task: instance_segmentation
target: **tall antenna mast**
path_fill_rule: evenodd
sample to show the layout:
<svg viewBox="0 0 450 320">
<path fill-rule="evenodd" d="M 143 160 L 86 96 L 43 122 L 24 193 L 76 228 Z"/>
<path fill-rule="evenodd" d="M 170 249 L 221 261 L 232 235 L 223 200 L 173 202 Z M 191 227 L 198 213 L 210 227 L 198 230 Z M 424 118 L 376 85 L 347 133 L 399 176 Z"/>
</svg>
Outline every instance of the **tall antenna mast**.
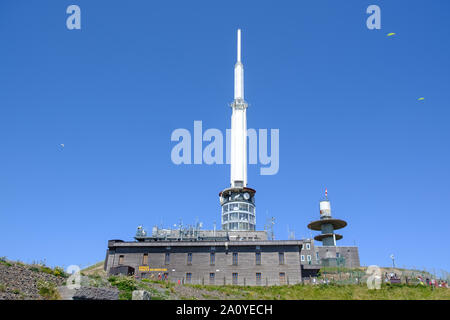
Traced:
<svg viewBox="0 0 450 320">
<path fill-rule="evenodd" d="M 237 62 L 241 62 L 241 29 L 238 29 L 237 34 Z"/>
<path fill-rule="evenodd" d="M 222 208 L 222 226 L 223 230 L 232 231 L 253 231 L 256 229 L 255 190 L 247 187 L 247 125 L 246 110 L 248 105 L 244 99 L 244 68 L 242 62 L 241 29 L 237 29 L 236 61 L 234 68 L 234 98 L 230 106 L 232 110 L 231 121 L 230 160 L 230 187 L 222 191 L 219 195 Z M 228 207 L 239 208 L 239 212 L 243 214 L 237 218 L 233 215 L 229 218 Z M 246 203 L 245 207 L 242 206 L 242 202 Z"/>
</svg>

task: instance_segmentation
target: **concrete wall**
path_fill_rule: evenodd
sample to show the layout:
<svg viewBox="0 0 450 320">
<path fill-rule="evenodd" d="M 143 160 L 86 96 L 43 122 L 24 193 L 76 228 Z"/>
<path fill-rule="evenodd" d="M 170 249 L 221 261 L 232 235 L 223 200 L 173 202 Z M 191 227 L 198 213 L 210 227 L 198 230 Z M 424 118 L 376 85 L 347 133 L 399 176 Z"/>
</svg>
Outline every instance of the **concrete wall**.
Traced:
<svg viewBox="0 0 450 320">
<path fill-rule="evenodd" d="M 110 241 L 108 245 L 107 260 L 105 270 L 109 273 L 110 268 L 119 265 L 119 256 L 124 255 L 123 265 L 134 267 L 138 276 L 148 277 L 152 274 L 157 279 L 159 273 L 167 272 L 170 281 L 176 282 L 180 281 L 186 282 L 186 273 L 191 273 L 191 284 L 210 284 L 210 272 L 215 274 L 214 283 L 218 285 L 232 284 L 232 273 L 238 273 L 238 285 L 277 285 L 281 284 L 280 272 L 285 272 L 285 283 L 293 284 L 301 282 L 301 265 L 310 268 L 320 269 L 321 264 L 326 257 L 336 258 L 336 252 L 345 259 L 345 267 L 350 268 L 360 267 L 358 247 L 351 246 L 335 247 L 315 246 L 312 238 L 303 240 L 283 241 L 235 241 L 223 242 L 120 242 Z M 139 266 L 143 265 L 143 254 L 148 254 L 149 268 L 154 269 L 166 269 L 166 271 L 157 271 L 139 272 Z M 255 252 L 261 252 L 261 265 L 256 265 Z M 215 265 L 210 265 L 210 252 L 215 252 Z M 238 252 L 238 264 L 233 266 L 233 252 Z M 170 264 L 165 265 L 165 252 L 170 252 Z M 279 252 L 284 252 L 284 265 L 279 264 Z M 192 265 L 187 265 L 187 256 L 188 252 L 192 253 Z M 256 280 L 256 273 L 261 273 L 261 280 L 260 284 Z M 307 255 L 311 255 L 311 263 L 307 259 Z M 300 261 L 303 254 L 305 261 Z M 320 256 L 317 260 L 317 252 Z"/>
<path fill-rule="evenodd" d="M 120 255 L 124 255 L 123 264 L 134 267 L 138 276 L 148 277 L 151 273 L 157 278 L 158 273 L 168 272 L 168 280 L 175 282 L 181 281 L 186 282 L 186 274 L 191 272 L 191 284 L 210 284 L 210 273 L 215 273 L 214 283 L 218 285 L 232 284 L 232 273 L 238 273 L 237 285 L 278 285 L 283 283 L 280 273 L 285 273 L 284 283 L 295 284 L 301 282 L 300 245 L 259 245 L 259 249 L 254 245 L 234 245 L 229 241 L 227 250 L 225 246 L 216 244 L 213 251 L 211 246 L 178 246 L 174 244 L 163 246 L 153 246 L 149 243 L 145 246 L 113 246 L 109 248 L 107 265 L 106 269 L 109 273 L 110 268 L 118 265 Z M 139 268 L 142 264 L 144 254 L 148 254 L 149 268 L 154 269 L 167 269 L 167 271 L 139 272 Z M 261 265 L 256 265 L 255 252 L 261 252 Z M 210 252 L 215 252 L 215 265 L 210 265 Z M 187 252 L 192 253 L 192 265 L 187 265 Z M 170 252 L 170 264 L 165 264 L 165 252 Z M 279 264 L 279 252 L 284 252 L 284 264 Z M 238 265 L 233 265 L 233 252 L 238 254 Z M 257 284 L 256 273 L 261 273 L 261 282 Z"/>
<path fill-rule="evenodd" d="M 359 256 L 358 247 L 352 246 L 340 246 L 336 247 L 332 246 L 324 246 L 320 247 L 314 247 L 319 252 L 319 256 L 321 259 L 329 257 L 330 258 L 335 258 L 337 257 L 336 253 L 339 253 L 339 256 L 345 258 L 345 267 L 350 268 L 355 268 L 360 266 L 360 261 Z"/>
</svg>

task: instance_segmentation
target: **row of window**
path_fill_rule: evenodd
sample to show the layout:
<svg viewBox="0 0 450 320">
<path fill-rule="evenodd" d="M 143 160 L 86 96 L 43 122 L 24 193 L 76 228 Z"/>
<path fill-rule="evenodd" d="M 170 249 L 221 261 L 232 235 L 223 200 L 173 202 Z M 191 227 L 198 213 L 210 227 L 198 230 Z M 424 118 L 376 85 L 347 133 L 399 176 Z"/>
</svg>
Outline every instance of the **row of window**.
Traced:
<svg viewBox="0 0 450 320">
<path fill-rule="evenodd" d="M 222 212 L 225 213 L 231 211 L 244 211 L 252 213 L 254 213 L 255 209 L 255 208 L 253 205 L 245 203 L 232 203 L 230 204 L 226 204 L 222 206 Z"/>
<path fill-rule="evenodd" d="M 261 265 L 261 253 L 256 251 L 255 256 L 255 265 Z M 238 265 L 238 253 L 234 252 L 232 255 L 232 265 Z M 149 265 L 149 259 L 148 254 L 143 254 L 142 265 Z M 210 252 L 210 265 L 215 265 L 215 252 Z M 279 265 L 284 264 L 284 253 L 279 251 Z M 170 253 L 165 253 L 165 265 L 170 265 Z M 192 265 L 192 253 L 187 253 L 187 265 Z M 119 265 L 123 264 L 124 256 L 120 254 L 119 259 Z M 306 255 L 306 261 L 312 261 L 312 255 Z M 305 261 L 305 255 L 300 255 L 301 261 Z M 320 253 L 316 252 L 316 260 L 319 260 L 319 254 Z M 340 254 L 336 252 L 336 257 L 339 258 Z"/>
<path fill-rule="evenodd" d="M 255 217 L 253 214 L 233 212 L 234 213 L 227 214 L 223 214 L 222 217 L 222 221 L 223 223 L 228 221 L 228 220 L 232 221 L 231 220 L 237 221 L 236 220 L 246 221 L 250 221 L 250 223 L 254 223 L 255 221 Z"/>
<path fill-rule="evenodd" d="M 244 222 L 227 222 L 229 223 L 225 223 L 222 225 L 222 229 L 226 231 L 227 230 L 247 230 L 254 231 L 255 229 L 255 224 Z"/>
<path fill-rule="evenodd" d="M 262 273 L 259 272 L 255 274 L 256 285 L 261 285 L 262 277 Z M 284 272 L 280 272 L 279 275 L 279 279 L 281 284 L 285 284 L 286 282 L 286 275 Z M 238 273 L 232 273 L 232 284 L 238 285 L 238 277 L 239 277 Z M 210 273 L 209 276 L 209 280 L 210 284 L 214 284 L 215 283 L 216 275 L 215 273 Z M 189 273 L 186 273 L 185 282 L 187 283 L 191 283 L 192 281 L 192 273 L 187 272 Z"/>
<path fill-rule="evenodd" d="M 232 256 L 232 265 L 238 265 L 238 253 L 233 251 Z M 255 264 L 257 265 L 261 265 L 261 253 L 256 251 L 255 256 Z M 279 251 L 278 255 L 279 259 L 279 264 L 281 265 L 285 263 L 284 253 Z M 148 254 L 143 254 L 142 265 L 149 265 L 149 259 Z M 216 255 L 215 252 L 210 252 L 210 265 L 215 265 L 215 259 Z M 192 253 L 187 253 L 187 265 L 191 265 L 192 263 Z M 165 253 L 165 265 L 171 264 L 170 263 L 170 253 Z M 119 264 L 123 264 L 123 255 L 119 255 Z M 312 256 L 308 255 L 308 256 L 308 261 L 310 261 Z M 304 261 L 304 255 L 302 255 L 302 261 Z"/>
<path fill-rule="evenodd" d="M 307 261 L 311 261 L 312 259 L 311 255 L 307 255 L 306 257 Z M 301 255 L 301 261 L 305 261 L 305 255 Z M 318 252 L 317 255 L 318 257 Z"/>
</svg>

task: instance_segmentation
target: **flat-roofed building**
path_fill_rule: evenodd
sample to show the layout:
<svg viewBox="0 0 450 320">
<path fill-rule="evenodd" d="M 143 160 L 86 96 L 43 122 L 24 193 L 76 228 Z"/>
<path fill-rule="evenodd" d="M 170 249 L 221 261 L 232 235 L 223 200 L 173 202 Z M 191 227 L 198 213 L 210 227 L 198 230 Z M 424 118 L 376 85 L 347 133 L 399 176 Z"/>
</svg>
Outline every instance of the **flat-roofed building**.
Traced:
<svg viewBox="0 0 450 320">
<path fill-rule="evenodd" d="M 298 240 L 228 241 L 166 241 L 126 242 L 112 239 L 109 243 L 105 268 L 108 274 L 117 274 L 116 270 L 126 266 L 134 269 L 134 274 L 138 278 L 166 279 L 173 282 L 200 284 L 209 284 L 264 285 L 298 284 L 302 282 L 301 267 L 301 259 L 302 241 Z"/>
</svg>

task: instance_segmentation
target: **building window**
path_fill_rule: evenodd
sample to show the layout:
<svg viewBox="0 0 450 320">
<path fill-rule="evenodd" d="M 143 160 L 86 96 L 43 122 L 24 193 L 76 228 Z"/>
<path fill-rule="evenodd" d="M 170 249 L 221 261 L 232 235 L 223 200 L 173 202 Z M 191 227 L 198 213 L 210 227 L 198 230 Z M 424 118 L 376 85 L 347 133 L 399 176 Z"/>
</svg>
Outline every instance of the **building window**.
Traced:
<svg viewBox="0 0 450 320">
<path fill-rule="evenodd" d="M 124 255 L 120 255 L 119 257 L 119 261 L 118 264 L 121 265 L 124 263 Z"/>
<path fill-rule="evenodd" d="M 337 252 L 336 254 L 336 258 L 339 258 L 340 257 L 340 253 Z"/>
<path fill-rule="evenodd" d="M 215 265 L 215 252 L 211 252 L 210 255 L 210 265 Z"/>
<path fill-rule="evenodd" d="M 232 264 L 234 265 L 238 265 L 238 253 L 236 252 L 234 252 L 232 256 Z"/>
<path fill-rule="evenodd" d="M 165 265 L 169 265 L 170 263 L 170 253 L 166 252 L 165 255 Z"/>
<path fill-rule="evenodd" d="M 305 261 L 305 256 L 303 255 L 301 255 L 301 261 Z"/>
<path fill-rule="evenodd" d="M 214 284 L 215 280 L 215 273 L 210 273 L 209 278 L 209 282 L 210 284 Z"/>
<path fill-rule="evenodd" d="M 279 252 L 278 257 L 279 255 L 279 264 L 282 265 L 284 264 L 284 254 L 283 252 Z"/>
<path fill-rule="evenodd" d="M 309 261 L 310 263 L 311 259 L 311 255 L 307 255 L 307 261 Z"/>
<path fill-rule="evenodd" d="M 305 246 L 306 250 L 310 250 L 310 243 L 306 243 Z"/>
<path fill-rule="evenodd" d="M 192 263 L 192 253 L 187 253 L 187 265 L 191 265 Z"/>
<path fill-rule="evenodd" d="M 261 265 L 261 254 L 260 252 L 256 252 L 255 255 L 255 264 L 257 265 Z"/>
<path fill-rule="evenodd" d="M 190 273 L 186 273 L 186 283 L 191 283 L 192 278 L 192 274 Z"/>
<path fill-rule="evenodd" d="M 248 206 L 248 204 L 240 203 L 239 204 L 239 210 L 244 211 L 249 211 Z"/>
<path fill-rule="evenodd" d="M 246 213 L 239 213 L 239 220 L 243 220 L 248 221 L 248 214 Z"/>
<path fill-rule="evenodd" d="M 319 252 L 316 252 L 316 260 L 319 260 Z"/>
<path fill-rule="evenodd" d="M 142 265 L 148 265 L 148 254 L 143 254 Z"/>
<path fill-rule="evenodd" d="M 261 280 L 262 278 L 261 273 L 256 273 L 256 285 L 261 285 Z"/>
<path fill-rule="evenodd" d="M 279 274 L 279 278 L 280 284 L 286 284 L 286 277 L 284 272 L 280 272 Z"/>
<path fill-rule="evenodd" d="M 238 273 L 232 273 L 232 283 L 233 285 L 237 285 L 238 283 Z"/>
</svg>

